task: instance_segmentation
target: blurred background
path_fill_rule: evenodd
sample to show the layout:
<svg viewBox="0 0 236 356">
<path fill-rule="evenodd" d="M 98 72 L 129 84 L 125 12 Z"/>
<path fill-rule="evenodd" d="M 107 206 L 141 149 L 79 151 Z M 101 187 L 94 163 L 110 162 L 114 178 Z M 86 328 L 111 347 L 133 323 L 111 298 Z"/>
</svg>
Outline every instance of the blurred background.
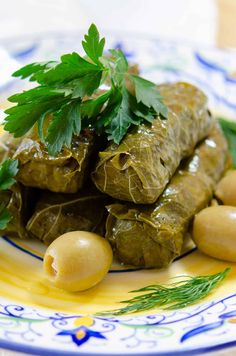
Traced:
<svg viewBox="0 0 236 356">
<path fill-rule="evenodd" d="M 1 0 L 0 23 L 0 41 L 3 42 L 14 37 L 37 35 L 41 34 L 73 32 L 85 30 L 91 22 L 95 22 L 102 31 L 111 31 L 152 36 L 194 42 L 224 46 L 236 46 L 236 37 L 234 33 L 234 23 L 236 12 L 236 0 L 230 0 L 136 0 L 39 0 Z"/>
<path fill-rule="evenodd" d="M 142 35 L 161 36 L 168 38 L 182 39 L 192 41 L 200 41 L 206 43 L 213 43 L 216 29 L 216 4 L 211 0 L 148 0 L 144 1 L 140 0 L 95 0 L 42 0 L 38 1 L 34 0 L 9 0 L 2 2 L 0 17 L 0 38 L 5 39 L 14 36 L 37 34 L 44 33 L 77 31 L 86 29 L 91 22 L 95 22 L 101 30 L 125 32 L 130 34 L 137 33 Z"/>
<path fill-rule="evenodd" d="M 236 112 L 236 104 L 232 98 L 236 96 L 235 88 L 236 76 L 236 33 L 235 29 L 236 7 L 236 0 L 105 0 L 1 0 L 0 21 L 0 109 L 6 107 L 6 97 L 17 89 L 17 81 L 12 81 L 11 73 L 24 64 L 35 61 L 51 59 L 57 59 L 61 54 L 74 50 L 79 51 L 82 36 L 92 22 L 96 24 L 101 34 L 106 36 L 108 47 L 121 47 L 129 58 L 140 63 L 141 70 L 146 76 L 158 81 L 188 80 L 202 87 L 210 97 L 213 106 L 217 106 L 218 111 L 229 102 L 229 110 Z M 219 100 L 220 93 L 214 93 L 216 85 L 223 94 L 223 99 Z M 214 47 L 220 47 L 221 51 L 210 52 Z M 229 52 L 222 48 L 231 48 Z M 208 51 L 203 53 L 204 48 Z"/>
</svg>

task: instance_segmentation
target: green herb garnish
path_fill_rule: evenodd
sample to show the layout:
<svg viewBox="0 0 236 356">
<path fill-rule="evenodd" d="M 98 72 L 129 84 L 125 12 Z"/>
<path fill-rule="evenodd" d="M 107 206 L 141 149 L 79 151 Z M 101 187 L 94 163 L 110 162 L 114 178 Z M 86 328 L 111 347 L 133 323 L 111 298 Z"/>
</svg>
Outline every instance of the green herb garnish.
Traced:
<svg viewBox="0 0 236 356">
<path fill-rule="evenodd" d="M 18 171 L 18 161 L 16 160 L 9 159 L 4 161 L 5 162 L 1 164 L 0 169 L 0 190 L 6 190 L 10 188 L 15 182 L 14 176 L 15 177 Z M 12 218 L 11 214 L 9 212 L 6 207 L 2 202 L 0 205 L 0 230 L 2 230 L 6 228 L 8 223 Z"/>
<path fill-rule="evenodd" d="M 236 122 L 225 120 L 227 119 L 219 118 L 218 120 L 220 124 L 224 134 L 227 140 L 229 148 L 229 151 L 232 158 L 234 168 L 236 168 Z"/>
<path fill-rule="evenodd" d="M 128 63 L 122 50 L 110 50 L 110 56 L 103 56 L 105 38 L 101 39 L 96 27 L 93 23 L 84 37 L 82 45 L 87 57 L 84 58 L 77 53 L 62 55 L 60 62 L 51 61 L 42 63 L 33 63 L 25 66 L 12 75 L 16 77 L 27 78 L 39 85 L 34 88 L 11 96 L 8 100 L 16 105 L 4 111 L 7 115 L 4 128 L 16 137 L 20 137 L 26 134 L 37 122 L 39 135 L 42 142 L 46 144 L 49 154 L 54 155 L 58 154 L 63 147 L 71 145 L 73 135 L 79 135 L 82 129 L 87 127 L 95 129 L 99 133 L 103 132 L 118 145 L 131 125 L 138 125 L 144 122 L 152 123 L 157 116 L 163 119 L 167 117 L 167 108 L 163 103 L 162 98 L 154 83 L 132 74 L 128 73 Z M 44 121 L 48 114 L 53 114 L 45 135 Z M 105 83 L 109 83 L 109 88 L 101 93 L 100 87 Z M 134 89 L 131 94 L 127 84 L 128 81 L 132 83 Z"/>
<path fill-rule="evenodd" d="M 121 315 L 129 313 L 133 313 L 147 310 L 159 307 L 170 310 L 183 308 L 197 302 L 205 297 L 226 277 L 230 270 L 230 268 L 226 268 L 225 270 L 213 275 L 201 276 L 194 277 L 188 276 L 184 276 L 184 279 L 178 282 L 173 283 L 169 285 L 150 285 L 140 289 L 131 291 L 131 293 L 149 292 L 121 302 L 128 304 L 125 307 L 102 313 L 98 313 L 101 315 Z"/>
</svg>

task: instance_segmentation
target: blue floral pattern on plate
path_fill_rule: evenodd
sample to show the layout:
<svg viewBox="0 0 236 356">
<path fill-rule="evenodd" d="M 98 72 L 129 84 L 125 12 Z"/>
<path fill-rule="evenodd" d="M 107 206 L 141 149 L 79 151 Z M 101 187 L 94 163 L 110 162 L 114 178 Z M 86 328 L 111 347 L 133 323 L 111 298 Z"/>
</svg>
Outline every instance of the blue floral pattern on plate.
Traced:
<svg viewBox="0 0 236 356">
<path fill-rule="evenodd" d="M 18 349 L 43 354 L 51 353 L 55 354 L 65 351 L 70 355 L 79 350 L 85 354 L 95 354 L 99 351 L 102 355 L 111 354 L 111 350 L 115 350 L 115 345 L 119 345 L 119 354 L 154 354 L 158 355 L 185 354 L 192 354 L 196 352 L 214 350 L 236 343 L 236 294 L 221 300 L 202 304 L 188 309 L 148 315 L 138 316 L 131 315 L 124 317 L 108 317 L 71 315 L 55 312 L 49 312 L 40 308 L 35 309 L 15 304 L 6 304 L 5 300 L 0 300 L 0 344 L 6 345 L 10 348 L 18 343 Z M 201 333 L 201 343 L 203 347 L 199 347 L 199 342 L 198 338 Z"/>
</svg>

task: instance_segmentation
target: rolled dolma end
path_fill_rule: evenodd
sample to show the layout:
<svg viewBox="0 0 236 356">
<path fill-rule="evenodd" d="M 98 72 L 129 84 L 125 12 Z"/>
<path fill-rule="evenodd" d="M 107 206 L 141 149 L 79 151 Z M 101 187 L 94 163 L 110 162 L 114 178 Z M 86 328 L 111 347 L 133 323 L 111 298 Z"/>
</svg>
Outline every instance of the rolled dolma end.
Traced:
<svg viewBox="0 0 236 356">
<path fill-rule="evenodd" d="M 83 185 L 85 180 L 88 176 L 88 167 L 90 163 L 90 157 L 93 151 L 95 144 L 95 138 L 92 132 L 88 131 L 84 134 L 73 138 L 71 148 L 66 148 L 56 157 L 49 156 L 49 155 L 45 147 L 38 139 L 30 137 L 24 138 L 21 142 L 13 156 L 14 159 L 18 159 L 20 163 L 20 167 L 17 176 L 17 180 L 26 186 L 34 187 L 42 189 L 47 189 L 53 192 L 74 193 L 78 191 Z"/>
<path fill-rule="evenodd" d="M 79 192 L 76 194 L 57 194 L 49 192 L 45 192 L 37 203 L 35 211 L 28 223 L 26 227 L 29 234 L 34 237 L 39 239 L 48 245 L 61 235 L 67 232 L 81 230 L 94 232 L 104 236 L 105 230 L 105 225 L 107 214 L 105 206 L 109 201 L 108 197 L 93 189 L 88 189 Z"/>
<path fill-rule="evenodd" d="M 116 255 L 120 261 L 126 264 L 147 268 L 151 268 L 155 267 L 159 268 L 167 266 L 173 259 L 180 255 L 185 235 L 195 214 L 208 205 L 211 199 L 215 185 L 222 175 L 224 171 L 228 156 L 227 149 L 227 144 L 219 127 L 215 126 L 209 137 L 202 142 L 195 150 L 193 156 L 189 159 L 182 162 L 180 167 L 156 203 L 149 205 L 136 205 L 132 203 L 120 203 L 109 205 L 107 208 L 109 213 L 106 224 L 106 237 L 111 244 Z"/>
<path fill-rule="evenodd" d="M 182 158 L 191 155 L 197 142 L 206 137 L 210 130 L 212 125 L 212 119 L 207 107 L 207 99 L 203 92 L 191 84 L 183 83 L 177 83 L 175 84 L 163 85 L 158 87 L 165 103 L 168 108 L 168 120 L 155 119 L 152 125 L 142 125 L 132 128 L 123 139 L 120 145 L 112 144 L 107 147 L 105 151 L 99 153 L 99 160 L 92 175 L 93 180 L 99 190 L 119 200 L 131 201 L 137 204 L 153 204 L 161 194 L 176 170 Z"/>
</svg>

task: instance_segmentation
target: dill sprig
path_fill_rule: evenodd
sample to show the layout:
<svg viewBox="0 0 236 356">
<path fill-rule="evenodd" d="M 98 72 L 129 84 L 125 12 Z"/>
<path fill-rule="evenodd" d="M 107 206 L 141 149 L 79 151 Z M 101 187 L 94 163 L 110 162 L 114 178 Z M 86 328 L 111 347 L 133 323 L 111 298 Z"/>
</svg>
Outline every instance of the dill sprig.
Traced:
<svg viewBox="0 0 236 356">
<path fill-rule="evenodd" d="M 152 309 L 153 308 L 160 307 L 163 309 L 180 309 L 199 301 L 208 295 L 226 276 L 229 272 L 231 268 L 226 268 L 224 271 L 211 275 L 192 277 L 194 276 L 185 276 L 183 280 L 167 285 L 150 285 L 140 289 L 131 291 L 130 293 L 145 292 L 150 292 L 135 297 L 128 300 L 121 301 L 121 303 L 126 303 L 127 306 L 117 309 L 100 313 L 100 315 L 121 315 L 129 313 L 133 313 Z"/>
</svg>

